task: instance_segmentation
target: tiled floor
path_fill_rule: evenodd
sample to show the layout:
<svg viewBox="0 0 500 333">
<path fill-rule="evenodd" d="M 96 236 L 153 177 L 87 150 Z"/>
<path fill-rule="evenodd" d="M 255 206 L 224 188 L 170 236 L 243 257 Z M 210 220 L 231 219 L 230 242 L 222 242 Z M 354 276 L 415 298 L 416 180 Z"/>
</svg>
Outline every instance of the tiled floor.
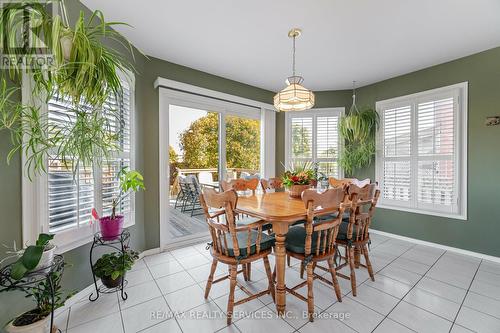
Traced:
<svg viewBox="0 0 500 333">
<path fill-rule="evenodd" d="M 138 262 L 127 276 L 129 283 L 126 289 L 129 297 L 127 301 L 122 301 L 117 294 L 105 295 L 92 304 L 85 297 L 57 317 L 57 325 L 68 333 L 86 332 L 125 333 L 140 332 L 245 332 L 361 332 L 500 332 L 500 264 L 483 261 L 479 259 L 372 234 L 371 258 L 376 272 L 375 283 L 368 279 L 368 275 L 364 269 L 357 270 L 358 297 L 351 296 L 349 281 L 340 279 L 343 301 L 337 302 L 332 289 L 318 280 L 315 281 L 315 300 L 317 319 L 311 324 L 304 317 L 307 305 L 291 295 L 287 295 L 287 316 L 283 318 L 276 317 L 272 299 L 267 295 L 235 308 L 237 318 L 231 326 L 227 327 L 225 314 L 229 289 L 227 281 L 214 285 L 207 302 L 202 296 L 211 261 L 204 244 L 181 249 L 144 258 Z M 252 279 L 247 288 L 252 291 L 259 291 L 267 287 L 267 281 L 262 262 L 252 265 Z M 286 279 L 288 284 L 294 284 L 300 281 L 297 265 L 297 261 L 294 266 L 288 269 Z M 217 275 L 223 274 L 227 269 L 225 265 L 219 264 Z M 236 293 L 236 299 L 242 296 L 242 291 Z M 307 294 L 304 287 L 300 292 Z"/>
</svg>

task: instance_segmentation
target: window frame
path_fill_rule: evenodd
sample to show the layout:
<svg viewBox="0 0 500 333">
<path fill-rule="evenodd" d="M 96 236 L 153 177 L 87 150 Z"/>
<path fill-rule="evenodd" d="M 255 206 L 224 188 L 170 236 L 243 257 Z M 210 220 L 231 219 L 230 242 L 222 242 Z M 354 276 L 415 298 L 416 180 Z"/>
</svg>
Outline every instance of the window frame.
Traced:
<svg viewBox="0 0 500 333">
<path fill-rule="evenodd" d="M 317 158 L 317 123 L 316 118 L 320 117 L 335 116 L 342 117 L 345 113 L 345 107 L 333 107 L 331 108 L 317 108 L 304 111 L 287 111 L 285 114 L 285 164 L 287 167 L 292 159 L 291 152 L 292 143 L 291 126 L 292 118 L 311 117 L 313 118 L 312 127 L 312 158 L 299 158 L 294 160 L 311 161 L 314 163 L 319 162 L 325 162 L 338 161 L 343 149 L 343 142 L 339 134 L 338 141 L 338 155 L 336 159 L 328 158 Z M 338 163 L 338 178 L 344 178 L 344 172 Z"/>
<path fill-rule="evenodd" d="M 31 181 L 23 168 L 22 173 L 22 224 L 23 244 L 31 244 L 35 242 L 40 232 L 49 233 L 48 204 L 48 173 L 43 173 L 31 178 Z M 53 242 L 57 247 L 56 252 L 63 253 L 88 243 L 92 241 L 93 235 L 98 229 L 96 220 L 94 222 L 61 230 L 54 233 L 55 235 Z M 130 153 L 121 152 L 113 153 L 111 159 L 116 158 L 130 158 L 130 169 L 135 169 L 136 150 L 136 141 L 135 114 L 136 110 L 135 103 L 135 76 L 131 71 L 119 72 L 118 74 L 121 80 L 125 81 L 129 84 L 130 96 Z M 45 115 L 48 113 L 48 104 L 41 100 L 33 100 L 31 92 L 32 82 L 31 78 L 24 76 L 22 84 L 22 98 L 23 104 L 28 104 L 39 106 L 42 114 Z M 92 169 L 94 177 L 94 207 L 102 216 L 102 202 L 96 199 L 102 198 L 102 172 L 101 168 Z M 130 212 L 125 216 L 124 227 L 129 227 L 135 224 L 135 193 L 130 193 Z M 22 158 L 22 166 L 25 162 L 25 157 L 23 153 Z"/>
<path fill-rule="evenodd" d="M 410 184 L 411 199 L 407 202 L 398 202 L 380 197 L 378 207 L 388 209 L 461 220 L 467 220 L 467 156 L 468 116 L 468 81 L 451 85 L 376 102 L 376 109 L 380 116 L 381 122 L 376 137 L 375 175 L 380 187 L 383 187 L 384 162 L 387 161 L 384 157 L 384 110 L 397 107 L 410 106 L 410 135 L 411 141 L 410 156 L 403 160 L 409 160 L 411 173 Z M 432 209 L 432 204 L 418 203 L 418 162 L 422 160 L 418 153 L 418 105 L 429 101 L 452 97 L 454 101 L 454 153 L 453 157 L 455 180 L 453 187 L 458 212 L 448 212 L 444 210 Z M 434 161 L 439 159 L 431 159 Z"/>
</svg>

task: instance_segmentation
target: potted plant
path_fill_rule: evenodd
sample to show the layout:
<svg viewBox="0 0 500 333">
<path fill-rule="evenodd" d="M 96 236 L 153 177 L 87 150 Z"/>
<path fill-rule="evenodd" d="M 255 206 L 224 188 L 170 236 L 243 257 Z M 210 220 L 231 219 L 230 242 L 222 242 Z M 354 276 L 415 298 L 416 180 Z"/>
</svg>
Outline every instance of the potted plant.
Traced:
<svg viewBox="0 0 500 333">
<path fill-rule="evenodd" d="M 282 178 L 283 183 L 289 191 L 289 196 L 293 198 L 300 198 L 303 191 L 309 188 L 311 188 L 316 181 L 314 169 L 311 162 L 307 162 L 301 163 L 290 164 L 288 168 L 285 167 L 285 172 Z"/>
<path fill-rule="evenodd" d="M 360 169 L 370 164 L 376 152 L 375 135 L 379 125 L 379 116 L 377 112 L 369 107 L 358 111 L 356 104 L 356 97 L 355 90 L 353 87 L 353 103 L 347 116 L 341 117 L 339 124 L 339 135 L 344 141 L 344 148 L 342 153 L 339 158 L 339 164 L 347 174 L 352 175 L 355 169 Z"/>
<path fill-rule="evenodd" d="M 112 240 L 117 238 L 121 233 L 123 229 L 124 215 L 116 215 L 116 208 L 128 195 L 141 189 L 144 190 L 145 188 L 142 175 L 138 171 L 132 170 L 128 171 L 126 167 L 121 169 L 118 175 L 120 192 L 112 201 L 111 205 L 112 207 L 111 215 L 99 218 L 99 223 L 102 237 L 106 240 Z"/>
<path fill-rule="evenodd" d="M 64 297 L 62 292 L 60 283 L 62 274 L 62 272 L 52 272 L 49 277 L 51 280 L 54 293 L 54 307 L 52 307 L 52 302 L 51 287 L 48 279 L 43 280 L 33 287 L 28 289 L 25 289 L 26 297 L 30 297 L 36 302 L 36 307 L 18 316 L 8 323 L 5 327 L 6 332 L 11 333 L 45 333 L 50 331 L 49 327 L 50 323 L 50 315 L 52 311 L 64 305 L 64 303 L 68 298 L 72 296 L 72 293 Z M 57 332 L 57 328 L 54 327 L 52 332 Z"/>
<path fill-rule="evenodd" d="M 97 260 L 93 267 L 95 275 L 100 278 L 104 285 L 109 288 L 114 288 L 120 285 L 121 282 L 125 277 L 126 272 L 131 269 L 134 262 L 139 258 L 138 253 L 129 249 L 122 254 L 117 252 L 105 254 Z"/>
<path fill-rule="evenodd" d="M 20 280 L 27 274 L 31 272 L 38 271 L 42 272 L 43 271 L 48 272 L 53 262 L 56 246 L 50 242 L 55 237 L 53 235 L 42 233 L 39 235 L 35 245 L 28 245 L 25 249 L 17 250 L 15 243 L 13 250 L 6 253 L 10 255 L 0 261 L 2 263 L 13 258 L 18 258 L 12 265 L 11 276 L 12 280 Z"/>
</svg>

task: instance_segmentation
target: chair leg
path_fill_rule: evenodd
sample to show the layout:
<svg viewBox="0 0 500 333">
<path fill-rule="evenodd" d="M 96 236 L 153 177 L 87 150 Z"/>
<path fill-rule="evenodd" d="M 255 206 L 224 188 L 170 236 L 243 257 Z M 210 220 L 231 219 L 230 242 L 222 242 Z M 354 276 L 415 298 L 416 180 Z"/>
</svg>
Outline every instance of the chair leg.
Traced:
<svg viewBox="0 0 500 333">
<path fill-rule="evenodd" d="M 227 311 L 227 325 L 230 325 L 232 321 L 234 305 L 234 296 L 236 284 L 237 266 L 235 265 L 231 265 L 230 268 L 230 291 L 228 300 Z"/>
<path fill-rule="evenodd" d="M 355 268 L 358 269 L 359 269 L 360 265 L 360 260 L 361 250 L 358 246 L 354 247 L 354 260 Z"/>
<path fill-rule="evenodd" d="M 305 268 L 303 260 L 300 265 L 300 278 L 303 279 L 304 275 Z"/>
<path fill-rule="evenodd" d="M 242 269 L 244 280 L 244 281 L 248 281 L 247 269 L 246 264 L 242 264 L 241 267 L 242 265 Z"/>
<path fill-rule="evenodd" d="M 291 265 L 291 258 L 288 254 L 287 257 L 287 264 L 289 268 Z"/>
<path fill-rule="evenodd" d="M 248 281 L 251 281 L 251 263 L 247 263 L 246 265 L 247 273 L 247 277 Z"/>
<path fill-rule="evenodd" d="M 266 255 L 263 259 L 266 272 L 266 273 L 268 277 L 269 286 L 268 288 L 274 303 L 275 303 L 275 290 L 273 274 L 272 275 L 271 270 L 269 260 L 267 256 Z"/>
<path fill-rule="evenodd" d="M 307 282 L 308 294 L 307 298 L 308 310 L 308 318 L 310 322 L 313 322 L 314 318 L 314 304 L 313 283 L 313 279 L 314 281 L 313 272 L 313 263 L 308 263 L 307 266 Z"/>
<path fill-rule="evenodd" d="M 340 286 L 337 279 L 336 272 L 334 265 L 333 259 L 331 257 L 328 261 L 329 268 L 331 275 L 334 288 L 336 295 L 337 298 L 339 302 L 342 302 L 342 297 L 341 293 Z"/>
<path fill-rule="evenodd" d="M 354 249 L 351 245 L 347 249 L 348 254 L 348 258 L 350 269 L 350 277 L 352 292 L 353 296 L 357 296 L 357 290 L 356 281 L 355 270 L 354 253 Z"/>
<path fill-rule="evenodd" d="M 368 250 L 366 245 L 364 245 L 362 249 L 362 252 L 364 256 L 369 275 L 372 281 L 375 281 L 374 276 L 373 270 L 371 262 L 369 258 Z"/>
<path fill-rule="evenodd" d="M 204 294 L 205 299 L 207 299 L 212 285 L 213 281 L 214 274 L 217 266 L 218 261 L 215 259 L 213 259 L 209 276 L 207 282 L 205 290 L 205 296 Z"/>
</svg>

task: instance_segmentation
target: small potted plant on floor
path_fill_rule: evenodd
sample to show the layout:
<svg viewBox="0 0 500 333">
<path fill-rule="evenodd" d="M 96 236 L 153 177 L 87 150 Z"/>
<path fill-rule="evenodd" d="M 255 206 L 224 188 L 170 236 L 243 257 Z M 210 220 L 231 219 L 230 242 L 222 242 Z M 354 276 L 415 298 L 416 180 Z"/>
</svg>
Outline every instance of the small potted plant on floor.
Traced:
<svg viewBox="0 0 500 333">
<path fill-rule="evenodd" d="M 64 305 L 64 302 L 73 295 L 71 293 L 64 298 L 60 285 L 62 273 L 60 272 L 50 272 L 50 278 L 52 282 L 52 287 L 54 291 L 54 308 L 52 304 L 51 287 L 49 281 L 46 279 L 40 282 L 32 288 L 24 290 L 26 294 L 26 297 L 31 297 L 36 304 L 36 308 L 30 310 L 18 316 L 8 323 L 5 327 L 6 332 L 11 333 L 43 333 L 50 332 L 49 326 L 50 324 L 50 315 L 52 311 Z M 53 327 L 52 333 L 58 332 L 57 328 Z"/>
<path fill-rule="evenodd" d="M 316 181 L 315 174 L 313 166 L 309 161 L 305 163 L 300 163 L 290 164 L 288 168 L 285 167 L 286 170 L 282 178 L 283 183 L 289 191 L 289 196 L 293 198 L 300 198 L 303 191 L 311 187 Z"/>
<path fill-rule="evenodd" d="M 116 209 L 123 200 L 133 192 L 135 192 L 141 189 L 144 190 L 145 188 L 142 175 L 138 172 L 134 170 L 127 171 L 127 168 L 122 168 L 118 174 L 118 178 L 120 183 L 119 187 L 120 191 L 118 195 L 113 199 L 111 204 L 112 208 L 111 215 L 99 218 L 100 231 L 103 239 L 108 240 L 116 239 L 121 233 L 123 229 L 124 215 L 116 215 Z"/>
<path fill-rule="evenodd" d="M 114 288 L 119 286 L 127 271 L 131 269 L 134 262 L 139 258 L 138 253 L 129 249 L 122 254 L 117 252 L 105 254 L 94 263 L 94 272 L 97 277 L 99 277 L 104 285 L 109 288 Z"/>
</svg>

